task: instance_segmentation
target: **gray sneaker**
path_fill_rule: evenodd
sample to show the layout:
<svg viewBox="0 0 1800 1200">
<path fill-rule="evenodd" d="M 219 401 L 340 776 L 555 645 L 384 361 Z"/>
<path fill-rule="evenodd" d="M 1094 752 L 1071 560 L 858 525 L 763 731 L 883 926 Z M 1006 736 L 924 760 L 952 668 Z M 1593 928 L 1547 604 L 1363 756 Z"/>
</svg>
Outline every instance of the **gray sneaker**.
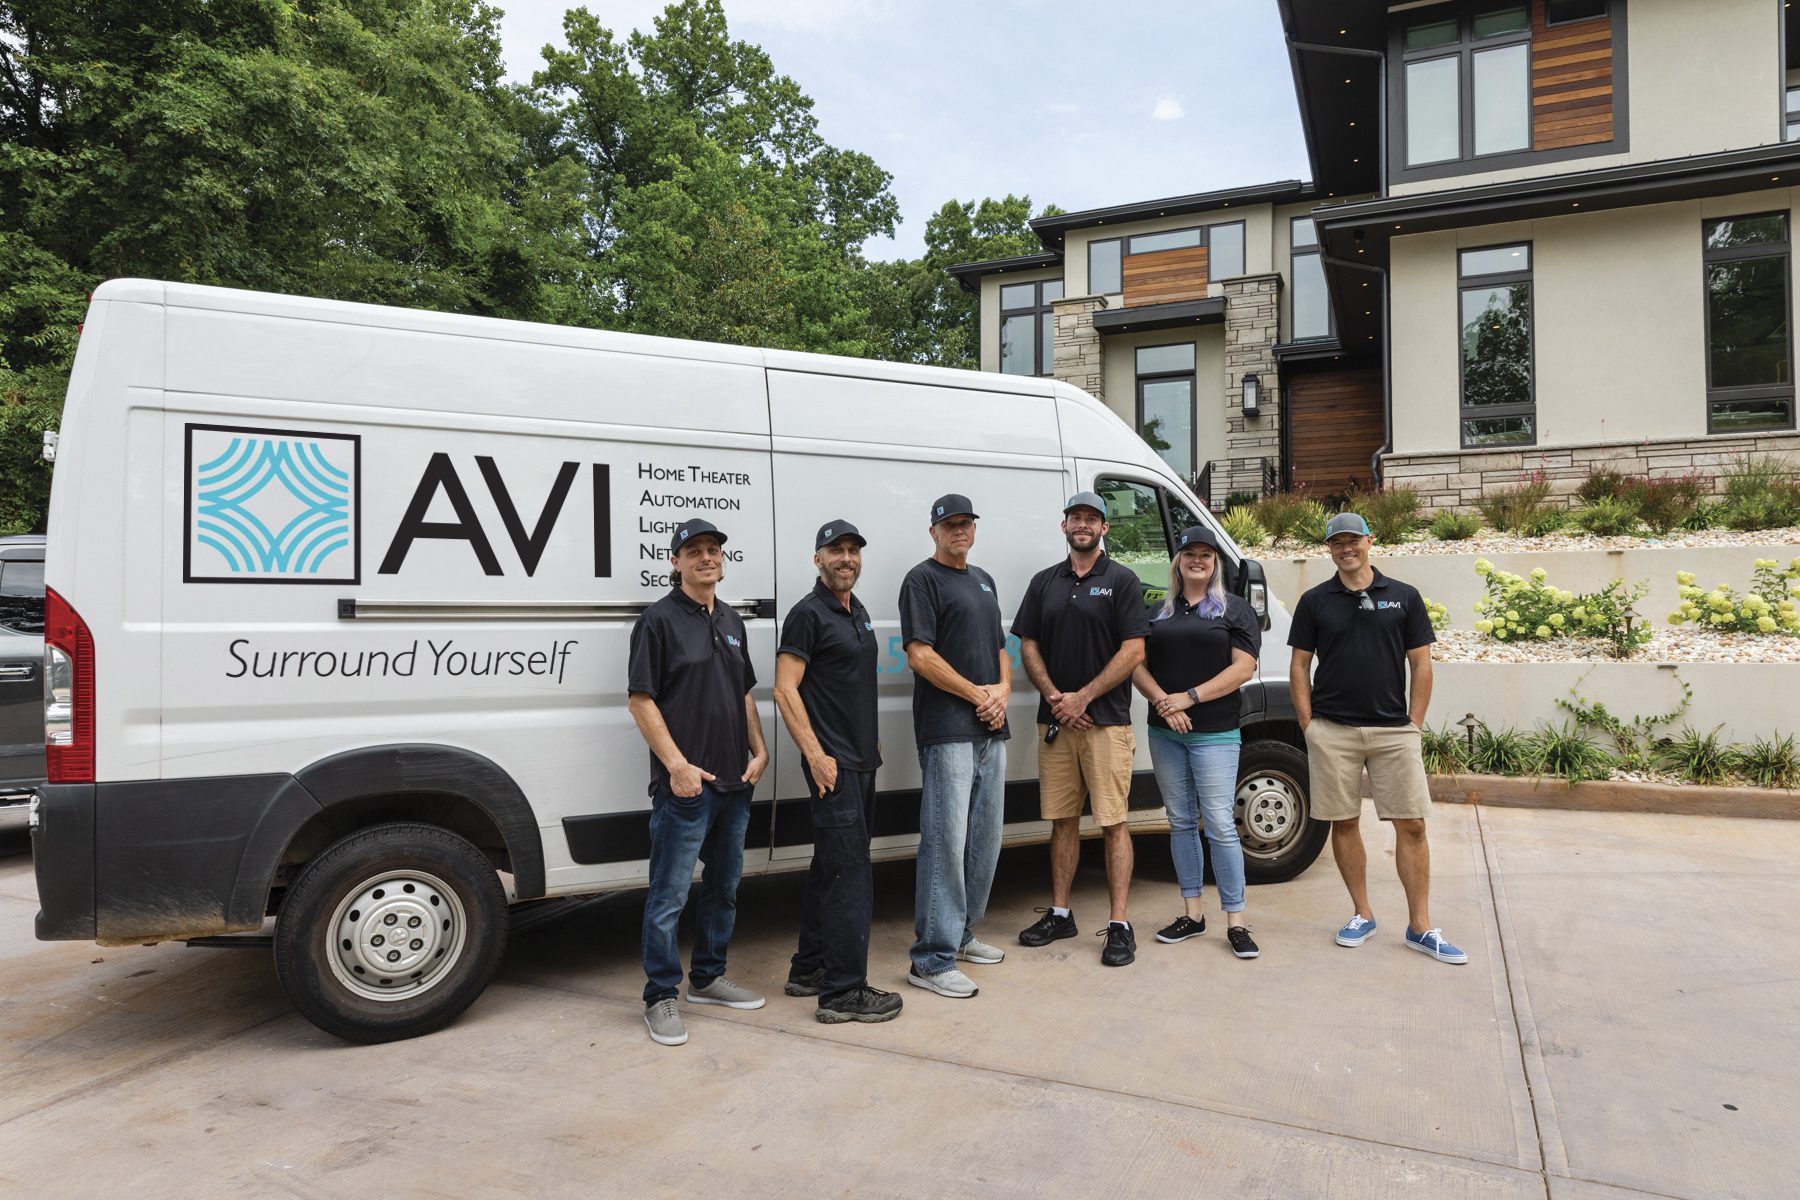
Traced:
<svg viewBox="0 0 1800 1200">
<path fill-rule="evenodd" d="M 682 1045 L 689 1039 L 674 998 L 665 998 L 646 1006 L 644 1018 L 652 1040 L 662 1045 Z"/>
<path fill-rule="evenodd" d="M 940 973 L 928 975 L 921 973 L 916 964 L 909 969 L 907 981 L 911 984 L 950 998 L 968 998 L 978 994 L 978 987 L 968 976 L 953 968 Z"/>
<path fill-rule="evenodd" d="M 996 964 L 1002 962 L 1005 956 L 1003 950 L 973 937 L 958 949 L 956 956 L 957 960 L 980 964 Z"/>
<path fill-rule="evenodd" d="M 696 988 L 690 984 L 686 998 L 690 1004 L 720 1005 L 736 1009 L 758 1009 L 764 1006 L 766 1000 L 763 996 L 733 982 L 721 975 L 702 988 Z"/>
</svg>

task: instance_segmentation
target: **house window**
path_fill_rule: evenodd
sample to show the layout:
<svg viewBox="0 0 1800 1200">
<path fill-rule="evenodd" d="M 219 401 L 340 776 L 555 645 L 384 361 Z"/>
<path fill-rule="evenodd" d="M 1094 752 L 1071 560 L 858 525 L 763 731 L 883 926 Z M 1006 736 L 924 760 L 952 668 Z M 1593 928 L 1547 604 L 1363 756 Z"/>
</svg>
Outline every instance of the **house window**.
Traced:
<svg viewBox="0 0 1800 1200">
<path fill-rule="evenodd" d="M 1706 284 L 1707 376 L 1708 432 L 1719 433 L 1795 428 L 1791 333 L 1790 260 L 1787 213 L 1775 213 L 1703 221 L 1703 254 Z"/>
<path fill-rule="evenodd" d="M 1194 433 L 1196 349 L 1193 342 L 1179 344 L 1141 347 L 1136 350 L 1137 400 L 1137 428 L 1146 443 L 1184 480 L 1194 476 L 1195 446 Z"/>
<path fill-rule="evenodd" d="M 1150 253 L 1164 250 L 1200 247 L 1203 243 L 1203 231 L 1197 227 L 1188 229 L 1165 231 L 1131 237 L 1128 242 L 1127 253 L 1132 255 Z"/>
<path fill-rule="evenodd" d="M 1089 295 L 1112 295 L 1122 293 L 1122 239 L 1114 238 L 1088 243 Z"/>
<path fill-rule="evenodd" d="M 1291 239 L 1292 247 L 1290 280 L 1292 312 L 1291 341 L 1326 338 L 1332 334 L 1330 309 L 1321 254 L 1313 220 L 1305 217 L 1296 217 L 1291 220 Z"/>
<path fill-rule="evenodd" d="M 1206 234 L 1209 246 L 1208 263 L 1208 274 L 1211 279 L 1223 279 L 1241 275 L 1245 273 L 1245 226 L 1243 221 L 1209 227 Z"/>
<path fill-rule="evenodd" d="M 1531 148 L 1531 100 L 1530 23 L 1525 5 L 1464 11 L 1453 18 L 1424 21 L 1405 28 L 1401 36 L 1405 162 L 1408 167 L 1522 151 Z"/>
<path fill-rule="evenodd" d="M 1063 296 L 1063 280 L 1046 280 L 1040 282 L 1003 285 L 1000 290 L 1001 327 L 1000 354 L 1002 373 L 1022 375 L 1051 375 L 1053 370 L 1054 314 L 1051 304 Z"/>
<path fill-rule="evenodd" d="M 1800 140 L 1800 87 L 1788 87 L 1785 93 L 1785 140 L 1790 141 Z"/>
<path fill-rule="evenodd" d="M 1608 0 L 1546 0 L 1546 25 L 1552 27 L 1598 18 L 1606 15 Z"/>
<path fill-rule="evenodd" d="M 1531 247 L 1529 243 L 1460 251 L 1459 258 L 1459 303 L 1461 370 L 1461 445 L 1467 449 L 1535 443 L 1535 415 L 1531 297 Z"/>
</svg>

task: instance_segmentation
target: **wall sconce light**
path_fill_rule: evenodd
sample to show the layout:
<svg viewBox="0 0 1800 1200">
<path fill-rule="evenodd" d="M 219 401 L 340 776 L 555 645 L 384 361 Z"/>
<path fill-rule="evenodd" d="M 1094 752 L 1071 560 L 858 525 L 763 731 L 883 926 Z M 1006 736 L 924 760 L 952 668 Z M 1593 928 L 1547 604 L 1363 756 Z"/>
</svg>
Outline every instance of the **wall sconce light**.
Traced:
<svg viewBox="0 0 1800 1200">
<path fill-rule="evenodd" d="M 1242 386 L 1242 408 L 1245 416 L 1252 418 L 1259 416 L 1259 404 L 1260 382 L 1257 373 L 1248 373 L 1243 377 Z"/>
</svg>

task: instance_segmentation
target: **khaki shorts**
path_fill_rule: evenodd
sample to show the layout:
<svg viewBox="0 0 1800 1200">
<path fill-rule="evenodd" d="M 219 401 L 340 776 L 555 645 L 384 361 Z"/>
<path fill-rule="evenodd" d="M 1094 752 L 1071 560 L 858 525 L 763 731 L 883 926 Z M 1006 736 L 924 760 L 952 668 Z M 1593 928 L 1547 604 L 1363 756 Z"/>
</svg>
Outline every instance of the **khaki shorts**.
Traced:
<svg viewBox="0 0 1800 1200">
<path fill-rule="evenodd" d="M 1311 816 L 1318 820 L 1335 821 L 1356 818 L 1361 813 L 1363 772 L 1366 766 L 1377 816 L 1382 820 L 1423 819 L 1429 815 L 1431 800 L 1422 760 L 1420 730 L 1410 725 L 1395 727 L 1362 727 L 1342 725 L 1315 716 L 1305 731 L 1311 788 Z"/>
<path fill-rule="evenodd" d="M 1040 777 L 1040 812 L 1043 819 L 1051 820 L 1080 817 L 1085 797 L 1091 797 L 1091 807 L 1096 823 L 1105 827 L 1126 821 L 1136 739 L 1131 726 L 1097 726 L 1083 730 L 1062 729 L 1054 743 L 1044 744 L 1042 738 L 1047 726 L 1038 725 L 1038 762 Z"/>
</svg>

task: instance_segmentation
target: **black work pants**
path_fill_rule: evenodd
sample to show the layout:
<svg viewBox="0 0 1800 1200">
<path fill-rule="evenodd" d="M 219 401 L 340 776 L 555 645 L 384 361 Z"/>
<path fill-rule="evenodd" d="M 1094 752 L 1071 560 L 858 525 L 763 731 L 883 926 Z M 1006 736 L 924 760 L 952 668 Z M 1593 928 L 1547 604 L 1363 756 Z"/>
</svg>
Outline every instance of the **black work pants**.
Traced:
<svg viewBox="0 0 1800 1200">
<path fill-rule="evenodd" d="M 835 790 L 822 797 L 808 772 L 814 851 L 802 905 L 802 922 L 797 951 L 793 956 L 790 977 L 799 977 L 823 967 L 820 998 L 826 999 L 866 985 L 873 894 L 869 848 L 876 772 L 839 769 Z"/>
</svg>

